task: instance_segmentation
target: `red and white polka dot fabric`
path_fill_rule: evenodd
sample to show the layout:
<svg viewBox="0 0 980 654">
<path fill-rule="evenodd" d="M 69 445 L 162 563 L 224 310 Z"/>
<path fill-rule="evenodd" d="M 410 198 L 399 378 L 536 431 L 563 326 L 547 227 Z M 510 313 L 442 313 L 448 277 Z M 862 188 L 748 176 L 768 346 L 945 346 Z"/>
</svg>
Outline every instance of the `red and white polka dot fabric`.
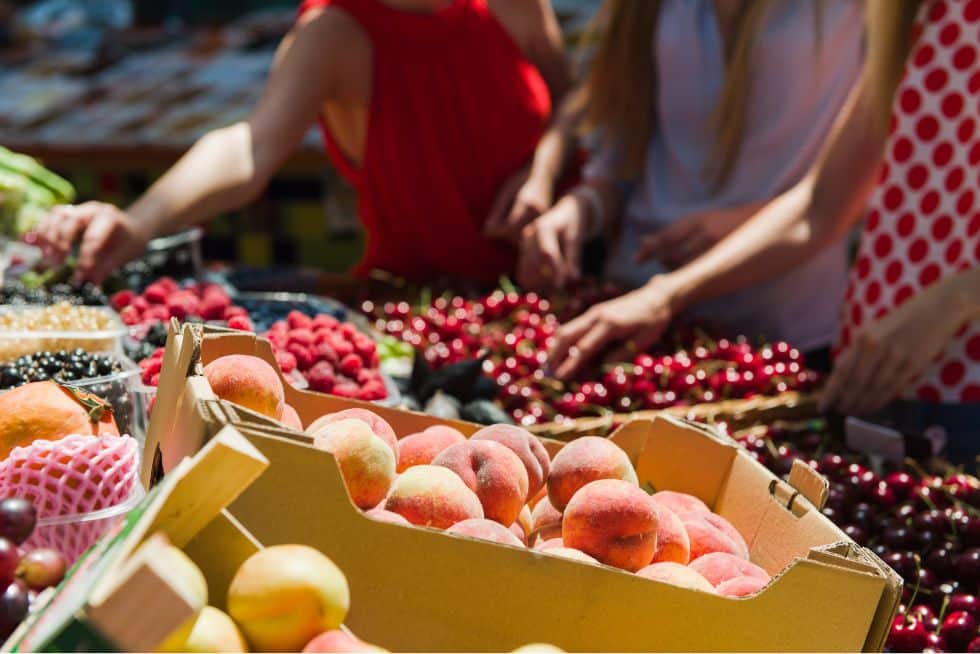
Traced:
<svg viewBox="0 0 980 654">
<path fill-rule="evenodd" d="M 920 31 L 893 106 L 892 131 L 879 183 L 871 201 L 856 261 L 852 268 L 844 308 L 839 345 L 843 348 L 865 325 L 885 315 L 933 283 L 953 273 L 980 265 L 980 0 L 937 0 L 925 3 L 917 27 Z M 976 321 L 960 331 L 937 362 L 904 393 L 904 398 L 947 403 L 980 402 L 980 325 Z"/>
</svg>

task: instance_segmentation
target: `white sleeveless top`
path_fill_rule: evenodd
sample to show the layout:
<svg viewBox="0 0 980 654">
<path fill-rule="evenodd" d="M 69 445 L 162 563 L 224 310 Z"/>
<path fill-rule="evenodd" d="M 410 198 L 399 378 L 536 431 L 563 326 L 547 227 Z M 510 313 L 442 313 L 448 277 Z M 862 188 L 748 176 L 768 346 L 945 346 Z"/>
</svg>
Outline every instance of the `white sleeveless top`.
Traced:
<svg viewBox="0 0 980 654">
<path fill-rule="evenodd" d="M 712 118 L 721 94 L 725 75 L 722 37 L 718 29 L 713 0 L 663 0 L 655 47 L 659 83 L 656 111 L 658 122 L 648 148 L 645 168 L 628 201 L 618 242 L 613 245 L 607 272 L 612 279 L 634 288 L 665 269 L 657 261 L 637 266 L 634 253 L 642 237 L 688 215 L 771 199 L 799 181 L 812 165 L 861 68 L 864 30 L 863 3 L 857 0 L 823 0 L 819 5 L 811 0 L 779 0 L 774 3 L 754 46 L 743 142 L 727 184 L 716 193 L 706 174 L 713 139 Z M 720 321 L 746 336 L 784 339 L 804 350 L 831 344 L 846 283 L 847 266 L 843 242 L 783 276 L 697 307 L 694 311 Z M 587 177 L 609 177 L 617 148 L 614 143 L 603 143 L 586 172 Z"/>
</svg>

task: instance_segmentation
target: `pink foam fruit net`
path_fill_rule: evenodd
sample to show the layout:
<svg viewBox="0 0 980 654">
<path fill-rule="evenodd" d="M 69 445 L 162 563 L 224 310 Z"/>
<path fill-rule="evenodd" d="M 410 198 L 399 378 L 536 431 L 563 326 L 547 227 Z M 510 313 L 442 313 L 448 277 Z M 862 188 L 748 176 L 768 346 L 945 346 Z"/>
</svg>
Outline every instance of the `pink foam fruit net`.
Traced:
<svg viewBox="0 0 980 654">
<path fill-rule="evenodd" d="M 109 519 L 87 520 L 85 515 L 124 504 L 131 498 L 137 484 L 138 464 L 138 442 L 129 436 L 70 435 L 56 441 L 38 440 L 28 446 L 14 448 L 8 458 L 0 463 L 0 497 L 18 497 L 30 500 L 37 509 L 39 524 L 31 538 L 24 544 L 24 548 L 53 547 L 60 551 L 71 561 L 81 554 L 118 520 L 119 515 Z M 78 519 L 65 521 L 54 519 L 67 516 Z"/>
</svg>

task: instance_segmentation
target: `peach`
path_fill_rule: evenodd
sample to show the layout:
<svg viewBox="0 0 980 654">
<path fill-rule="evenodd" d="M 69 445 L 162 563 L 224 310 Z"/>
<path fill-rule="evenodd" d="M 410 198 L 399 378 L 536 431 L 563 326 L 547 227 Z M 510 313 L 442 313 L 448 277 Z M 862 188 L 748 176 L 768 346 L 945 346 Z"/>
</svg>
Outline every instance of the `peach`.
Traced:
<svg viewBox="0 0 980 654">
<path fill-rule="evenodd" d="M 385 650 L 374 645 L 366 643 L 356 636 L 340 629 L 335 629 L 320 634 L 313 638 L 302 650 L 303 654 L 310 653 L 360 652 L 384 652 Z"/>
<path fill-rule="evenodd" d="M 366 511 L 365 514 L 368 517 L 377 521 L 408 526 L 412 526 L 410 522 L 402 516 L 398 514 L 385 509 L 376 507 Z"/>
<path fill-rule="evenodd" d="M 268 363 L 262 359 L 254 356 L 233 354 L 216 359 L 203 368 L 203 372 L 213 391 L 219 398 L 242 406 L 277 420 L 281 420 L 284 404 L 284 389 L 277 371 Z"/>
<path fill-rule="evenodd" d="M 656 540 L 659 520 L 656 505 L 649 495 L 633 483 L 619 479 L 600 479 L 586 484 L 572 497 L 563 514 L 562 535 L 565 546 L 580 550 L 603 563 L 634 572 L 648 565 L 655 553 L 657 544 Z"/>
<path fill-rule="evenodd" d="M 711 552 L 724 552 L 744 558 L 743 553 L 738 544 L 722 531 L 707 520 L 705 515 L 689 514 L 682 519 L 690 541 L 690 560 L 693 561 Z"/>
<path fill-rule="evenodd" d="M 521 528 L 526 538 L 527 535 L 531 533 L 533 520 L 531 508 L 525 505 L 521 510 L 515 523 L 517 525 Z"/>
<path fill-rule="evenodd" d="M 208 589 L 207 582 L 202 572 L 192 560 L 180 549 L 168 543 L 154 555 L 162 560 L 170 574 L 173 584 L 186 599 L 197 609 L 203 609 L 208 603 Z M 158 647 L 161 651 L 181 651 L 192 633 L 200 610 L 197 615 L 184 621 L 181 625 L 169 633 L 165 639 Z"/>
<path fill-rule="evenodd" d="M 521 525 L 517 521 L 508 527 L 508 530 L 521 542 L 523 546 L 527 546 L 527 535 L 525 531 Z"/>
<path fill-rule="evenodd" d="M 316 549 L 302 545 L 277 545 L 264 548 L 251 556 L 240 566 L 229 586 L 227 600 L 228 612 L 242 630 L 255 651 L 299 651 L 317 634 L 339 627 L 347 613 L 350 603 L 349 587 L 345 576 L 333 562 Z"/>
<path fill-rule="evenodd" d="M 354 504 L 363 509 L 370 509 L 384 499 L 396 475 L 396 463 L 395 456 L 391 449 L 382 439 L 375 435 L 367 423 L 358 419 L 347 419 L 323 425 L 313 436 L 314 447 L 331 453 L 336 458 L 349 493 Z"/>
<path fill-rule="evenodd" d="M 566 547 L 548 547 L 541 550 L 547 554 L 573 560 L 599 565 L 599 561 L 579 550 Z"/>
<path fill-rule="evenodd" d="M 556 537 L 547 539 L 539 539 L 533 547 L 533 549 L 540 550 L 547 550 L 557 548 L 565 548 L 564 540 L 560 537 Z"/>
<path fill-rule="evenodd" d="M 736 577 L 746 576 L 753 577 L 766 581 L 770 579 L 768 573 L 756 564 L 726 552 L 713 552 L 701 556 L 690 564 L 690 569 L 697 571 L 716 587 L 722 583 Z"/>
<path fill-rule="evenodd" d="M 524 547 L 523 543 L 506 527 L 497 522 L 483 518 L 476 518 L 458 522 L 447 529 L 446 533 L 458 534 L 502 544 Z"/>
<path fill-rule="evenodd" d="M 529 500 L 527 504 L 529 508 L 533 510 L 540 501 L 545 497 L 547 497 L 547 484 L 544 484 L 534 496 Z"/>
<path fill-rule="evenodd" d="M 306 433 L 312 435 L 316 433 L 325 425 L 342 420 L 353 419 L 361 420 L 368 424 L 372 431 L 390 447 L 394 453 L 397 464 L 398 452 L 397 437 L 391 425 L 385 420 L 373 412 L 365 409 L 354 408 L 343 410 L 322 416 L 317 419 L 306 428 Z"/>
<path fill-rule="evenodd" d="M 636 486 L 638 482 L 634 469 L 626 453 L 612 442 L 604 438 L 588 436 L 573 441 L 563 447 L 553 460 L 551 466 L 551 473 L 547 480 L 548 494 L 552 505 L 559 510 L 563 510 L 578 490 L 593 481 L 605 479 L 621 480 Z"/>
<path fill-rule="evenodd" d="M 485 440 L 494 441 L 503 445 L 516 454 L 524 465 L 526 470 L 528 481 L 528 494 L 526 499 L 530 499 L 545 485 L 550 473 L 550 458 L 542 443 L 527 430 L 513 425 L 498 424 L 482 428 L 473 435 L 471 440 Z"/>
<path fill-rule="evenodd" d="M 181 643 L 169 639 L 158 651 L 165 652 L 186 652 L 191 653 L 224 652 L 249 652 L 244 639 L 232 619 L 225 613 L 211 606 L 205 606 L 198 614 L 189 633 Z"/>
<path fill-rule="evenodd" d="M 561 535 L 562 523 L 562 513 L 555 509 L 552 505 L 548 497 L 544 497 L 534 508 L 532 512 L 532 516 L 530 536 L 532 540 L 545 540 L 556 537 Z"/>
<path fill-rule="evenodd" d="M 754 576 L 738 576 L 723 582 L 717 586 L 716 590 L 719 595 L 731 597 L 743 597 L 754 594 L 763 588 L 768 584 L 768 580 L 764 580 Z"/>
<path fill-rule="evenodd" d="M 406 436 L 398 441 L 398 472 L 400 473 L 412 466 L 429 464 L 441 452 L 451 446 L 466 441 L 465 436 L 457 430 L 447 426 L 435 425 L 417 433 Z"/>
<path fill-rule="evenodd" d="M 679 563 L 666 561 L 649 565 L 636 572 L 638 576 L 684 588 L 715 594 L 715 589 L 701 574 Z"/>
<path fill-rule="evenodd" d="M 415 525 L 429 526 L 444 529 L 462 520 L 484 517 L 482 506 L 476 494 L 470 490 L 459 476 L 447 468 L 431 465 L 423 465 L 410 468 L 395 479 L 384 505 L 386 510 L 399 514 Z"/>
<path fill-rule="evenodd" d="M 431 465 L 445 467 L 459 475 L 468 488 L 475 492 L 483 507 L 484 517 L 501 523 L 506 526 L 515 522 L 527 498 L 527 474 L 519 458 L 511 450 L 497 442 L 468 440 L 451 446 L 434 458 Z"/>
<path fill-rule="evenodd" d="M 531 643 L 521 646 L 511 652 L 516 653 L 529 653 L 533 652 L 542 653 L 560 653 L 565 651 L 553 645 L 545 643 Z"/>
<path fill-rule="evenodd" d="M 684 523 L 674 512 L 657 502 L 656 496 L 652 496 L 654 502 L 658 509 L 659 521 L 657 535 L 657 548 L 651 563 L 670 562 L 686 565 L 690 559 L 690 541 Z"/>
<path fill-rule="evenodd" d="M 658 506 L 662 506 L 672 511 L 679 516 L 683 518 L 686 514 L 692 513 L 705 514 L 711 513 L 709 507 L 700 499 L 690 494 L 668 490 L 662 490 L 653 494 L 653 498 L 658 502 Z"/>
<path fill-rule="evenodd" d="M 740 532 L 726 519 L 714 512 L 701 516 L 709 523 L 721 531 L 735 543 L 738 549 L 738 555 L 745 559 L 749 559 L 749 549 L 747 544 Z"/>
<path fill-rule="evenodd" d="M 302 422 L 295 408 L 288 404 L 284 404 L 281 421 L 287 428 L 302 432 L 303 428 Z"/>
</svg>

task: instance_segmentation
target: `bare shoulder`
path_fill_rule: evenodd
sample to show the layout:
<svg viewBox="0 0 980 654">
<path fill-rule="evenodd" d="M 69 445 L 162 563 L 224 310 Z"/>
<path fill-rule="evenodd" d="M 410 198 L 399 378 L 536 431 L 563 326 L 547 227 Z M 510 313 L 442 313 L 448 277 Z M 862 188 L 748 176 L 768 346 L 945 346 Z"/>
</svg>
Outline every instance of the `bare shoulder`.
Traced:
<svg viewBox="0 0 980 654">
<path fill-rule="evenodd" d="M 536 39 L 542 34 L 547 15 L 551 12 L 548 0 L 486 0 L 489 10 L 522 49 L 528 51 Z"/>
<path fill-rule="evenodd" d="M 341 8 L 335 7 L 310 10 L 300 19 L 292 31 L 293 38 L 306 40 L 317 43 L 325 53 L 343 55 L 344 58 L 356 58 L 360 56 L 369 56 L 371 45 L 369 36 L 357 20 Z"/>
</svg>

